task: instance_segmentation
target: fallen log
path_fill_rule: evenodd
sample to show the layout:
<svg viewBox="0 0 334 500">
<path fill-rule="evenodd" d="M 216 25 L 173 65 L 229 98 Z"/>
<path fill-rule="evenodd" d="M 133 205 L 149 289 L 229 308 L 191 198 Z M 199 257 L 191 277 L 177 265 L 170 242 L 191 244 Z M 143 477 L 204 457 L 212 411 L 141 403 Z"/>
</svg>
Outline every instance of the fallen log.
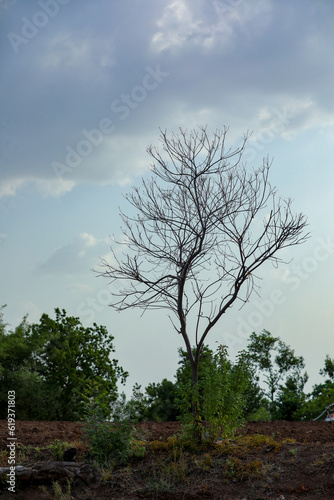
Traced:
<svg viewBox="0 0 334 500">
<path fill-rule="evenodd" d="M 56 462 L 42 462 L 31 465 L 24 466 L 18 465 L 14 467 L 15 474 L 15 478 L 19 480 L 28 480 L 40 481 L 57 480 L 64 483 L 65 481 L 79 479 L 88 485 L 97 480 L 97 471 L 90 465 L 83 462 L 64 462 L 58 461 Z M 4 478 L 5 475 L 13 474 L 13 467 L 0 467 L 0 478 Z"/>
</svg>

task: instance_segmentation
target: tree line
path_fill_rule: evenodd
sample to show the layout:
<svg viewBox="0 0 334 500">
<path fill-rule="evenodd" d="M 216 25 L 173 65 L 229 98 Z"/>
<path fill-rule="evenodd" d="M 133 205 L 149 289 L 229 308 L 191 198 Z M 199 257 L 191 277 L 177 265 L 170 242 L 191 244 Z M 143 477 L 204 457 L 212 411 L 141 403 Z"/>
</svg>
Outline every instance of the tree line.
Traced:
<svg viewBox="0 0 334 500">
<path fill-rule="evenodd" d="M 132 418 L 138 420 L 172 421 L 179 420 L 185 422 L 193 417 L 192 410 L 193 400 L 197 401 L 199 406 L 199 418 L 213 426 L 237 426 L 246 420 L 267 420 L 272 419 L 299 420 L 315 418 L 330 404 L 334 402 L 334 359 L 327 355 L 320 373 L 325 379 L 323 383 L 315 385 L 309 395 L 303 391 L 308 378 L 303 357 L 297 356 L 292 348 L 266 330 L 259 333 L 251 332 L 247 347 L 241 351 L 233 362 L 229 359 L 227 347 L 219 344 L 215 352 L 205 345 L 201 348 L 197 392 L 194 397 L 189 357 L 186 350 L 179 348 L 179 362 L 174 381 L 164 379 L 158 383 L 154 382 L 143 388 L 136 383 L 131 397 L 126 402 L 124 394 L 119 394 L 118 383 L 124 384 L 128 374 L 113 357 L 115 352 L 113 336 L 109 334 L 106 328 L 95 323 L 90 327 L 84 327 L 78 318 L 68 316 L 65 310 L 55 309 L 55 320 L 43 313 L 38 324 L 29 324 L 26 316 L 16 328 L 10 330 L 4 320 L 4 315 L 2 307 L 0 313 L 0 419 L 6 419 L 8 390 L 16 390 L 16 417 L 21 420 L 63 420 L 76 421 L 84 418 L 87 407 L 94 401 L 99 407 L 105 419 L 111 418 L 113 404 L 123 398 L 126 413 Z"/>
</svg>

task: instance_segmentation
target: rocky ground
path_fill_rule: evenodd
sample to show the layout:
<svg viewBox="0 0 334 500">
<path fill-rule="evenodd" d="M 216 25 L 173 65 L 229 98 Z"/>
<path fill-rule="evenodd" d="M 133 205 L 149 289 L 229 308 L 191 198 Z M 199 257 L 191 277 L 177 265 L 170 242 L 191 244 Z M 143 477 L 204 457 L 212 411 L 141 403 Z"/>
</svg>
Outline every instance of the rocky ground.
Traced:
<svg viewBox="0 0 334 500">
<path fill-rule="evenodd" d="M 160 423 L 151 422 L 143 423 L 138 426 L 142 440 L 153 445 L 144 457 L 135 459 L 127 466 L 104 476 L 103 481 L 80 489 L 73 488 L 70 496 L 64 496 L 61 500 L 72 498 L 103 499 L 141 499 L 145 498 L 168 499 L 193 499 L 280 500 L 310 499 L 328 500 L 334 498 L 334 422 L 295 422 L 275 421 L 271 422 L 251 422 L 241 429 L 237 440 L 228 442 L 200 454 L 195 454 L 188 451 L 162 451 L 160 444 L 179 431 L 180 425 L 174 422 Z M 80 423 L 66 422 L 30 422 L 16 421 L 17 453 L 22 450 L 16 462 L 28 466 L 35 466 L 42 459 L 52 462 L 53 458 L 47 447 L 56 440 L 65 441 L 76 447 L 82 438 L 82 427 Z M 57 498 L 49 483 L 46 491 L 42 492 L 39 484 L 33 481 L 22 481 L 19 485 L 19 491 L 16 495 L 9 493 L 5 481 L 0 497 L 4 499 L 14 498 L 31 500 Z M 0 466 L 5 467 L 7 463 L 8 421 L 0 421 Z M 257 438 L 258 434 L 268 436 L 266 440 Z"/>
</svg>

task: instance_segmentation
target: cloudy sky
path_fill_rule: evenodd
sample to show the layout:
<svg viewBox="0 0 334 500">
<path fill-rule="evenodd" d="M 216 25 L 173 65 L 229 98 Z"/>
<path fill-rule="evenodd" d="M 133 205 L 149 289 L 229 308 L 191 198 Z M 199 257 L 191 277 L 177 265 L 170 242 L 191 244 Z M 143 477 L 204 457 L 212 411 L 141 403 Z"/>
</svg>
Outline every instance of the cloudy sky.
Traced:
<svg viewBox="0 0 334 500">
<path fill-rule="evenodd" d="M 44 311 L 52 316 L 55 307 L 65 308 L 68 314 L 78 316 L 87 327 L 94 322 L 105 325 L 115 338 L 116 356 L 130 373 L 129 388 L 137 381 L 143 385 L 166 378 L 173 379 L 178 360 L 177 348 L 183 344 L 163 311 L 140 316 L 140 311 L 118 313 L 108 307 L 110 290 L 107 282 L 93 273 L 101 257 L 109 256 L 110 235 L 122 238 L 119 208 L 127 212 L 127 202 L 122 196 L 148 172 L 150 160 L 145 147 L 159 144 L 159 127 L 172 131 L 207 124 L 209 132 L 228 125 L 230 146 L 237 145 L 244 132 L 253 131 L 245 157 L 249 166 L 260 165 L 266 154 L 273 158 L 271 180 L 282 197 L 292 197 L 294 210 L 307 214 L 311 237 L 304 245 L 291 248 L 284 256 L 290 263 L 277 269 L 267 266 L 263 273 L 261 297 L 254 296 L 244 309 L 232 308 L 211 334 L 210 344 L 213 348 L 216 341 L 229 345 L 232 357 L 246 345 L 250 333 L 265 328 L 289 344 L 305 359 L 310 378 L 309 388 L 321 379 L 318 374 L 327 353 L 334 357 L 334 286 L 333 171 L 334 105 L 334 3 L 327 0 L 120 0 L 0 0 L 1 43 L 0 228 L 0 304 L 7 304 L 5 320 L 15 327 L 28 312 L 30 322 L 36 322 Z"/>
</svg>

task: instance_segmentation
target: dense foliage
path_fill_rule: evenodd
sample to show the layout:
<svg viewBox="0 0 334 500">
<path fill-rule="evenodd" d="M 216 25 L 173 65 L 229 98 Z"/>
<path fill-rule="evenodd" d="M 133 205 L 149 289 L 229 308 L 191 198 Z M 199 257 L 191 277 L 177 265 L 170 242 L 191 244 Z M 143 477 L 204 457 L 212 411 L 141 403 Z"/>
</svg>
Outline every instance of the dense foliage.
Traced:
<svg viewBox="0 0 334 500">
<path fill-rule="evenodd" d="M 66 310 L 55 309 L 56 318 L 52 319 L 44 313 L 37 324 L 28 324 L 26 316 L 17 328 L 8 331 L 1 313 L 0 322 L 0 418 L 6 418 L 7 404 L 7 392 L 15 389 L 17 418 L 24 420 L 77 420 L 83 417 L 87 401 L 95 395 L 98 386 L 98 398 L 106 416 L 110 415 L 110 405 L 117 397 L 117 380 L 125 381 L 127 374 L 110 355 L 114 352 L 113 339 L 104 326 L 84 327 L 78 318 L 67 316 Z"/>
<path fill-rule="evenodd" d="M 321 415 L 325 408 L 334 403 L 334 360 L 327 355 L 324 364 L 324 368 L 320 370 L 320 374 L 325 377 L 327 377 L 324 383 L 315 385 L 311 393 L 307 395 L 302 405 L 295 411 L 294 415 L 295 419 L 302 420 L 315 419 Z"/>
<path fill-rule="evenodd" d="M 198 404 L 199 428 L 204 421 L 212 436 L 221 427 L 231 431 L 244 420 L 299 420 L 317 418 L 334 400 L 334 359 L 327 355 L 320 373 L 325 379 L 323 383 L 315 385 L 310 394 L 305 394 L 304 387 L 307 377 L 303 357 L 295 355 L 293 349 L 264 329 L 260 334 L 251 333 L 247 350 L 240 352 L 233 363 L 228 357 L 226 346 L 219 346 L 215 353 L 207 346 L 203 346 L 200 357 L 199 370 L 199 381 L 194 395 L 191 374 L 191 368 L 187 352 L 180 347 L 179 352 L 180 359 L 174 382 L 164 379 L 160 382 L 151 383 L 144 390 L 136 383 L 130 400 L 120 399 L 130 422 L 141 420 L 170 421 L 180 420 L 191 423 L 193 418 L 192 404 Z M 127 374 L 111 356 L 114 351 L 113 338 L 103 326 L 84 327 L 78 318 L 67 316 L 65 310 L 55 309 L 55 320 L 43 313 L 38 324 L 29 324 L 26 316 L 14 330 L 9 329 L 3 318 L 3 308 L 0 308 L 0 419 L 7 417 L 8 391 L 15 390 L 17 418 L 24 420 L 79 420 L 84 418 L 93 401 L 97 406 L 100 419 L 113 418 L 115 402 L 117 398 L 117 383 L 125 381 Z"/>
<path fill-rule="evenodd" d="M 193 429 L 193 433 L 199 437 L 207 437 L 211 439 L 216 439 L 222 435 L 229 436 L 244 422 L 247 405 L 247 393 L 251 390 L 252 372 L 246 352 L 240 352 L 235 362 L 231 362 L 228 357 L 226 346 L 220 345 L 214 354 L 208 348 L 206 354 L 206 361 L 202 367 L 202 376 L 195 388 L 191 383 L 191 379 L 179 383 L 178 391 L 180 396 L 180 406 L 182 410 L 182 420 L 189 423 Z M 194 412 L 191 407 L 194 403 L 198 405 L 198 421 L 194 421 Z"/>
<path fill-rule="evenodd" d="M 293 419 L 294 412 L 303 404 L 305 397 L 303 390 L 304 386 L 308 379 L 307 372 L 301 373 L 305 366 L 304 360 L 302 356 L 296 356 L 292 348 L 266 330 L 264 330 L 257 335 L 254 331 L 250 336 L 248 350 L 248 355 L 257 373 L 258 379 L 262 378 L 262 383 L 266 389 L 264 392 L 267 399 L 266 405 L 272 419 L 282 419 L 289 420 Z"/>
</svg>

